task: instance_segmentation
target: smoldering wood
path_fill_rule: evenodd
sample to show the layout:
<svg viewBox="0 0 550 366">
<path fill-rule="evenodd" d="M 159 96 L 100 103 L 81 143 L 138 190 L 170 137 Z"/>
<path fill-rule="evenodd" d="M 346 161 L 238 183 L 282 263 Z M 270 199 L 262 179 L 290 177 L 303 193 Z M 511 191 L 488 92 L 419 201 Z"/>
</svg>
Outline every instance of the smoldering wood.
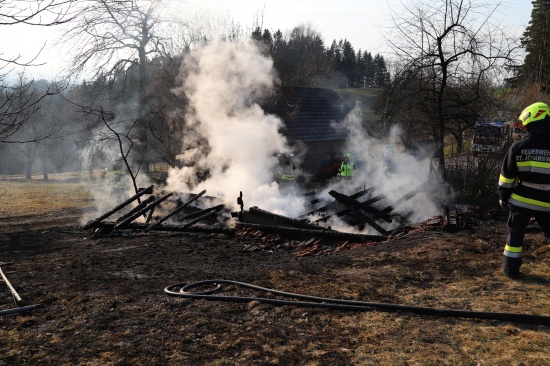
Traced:
<svg viewBox="0 0 550 366">
<path fill-rule="evenodd" d="M 350 210 L 347 208 L 344 209 L 329 215 L 326 215 L 318 219 L 314 220 L 314 222 L 326 222 L 331 218 L 335 216 L 337 217 L 341 217 L 345 215 L 350 213 Z M 387 198 L 385 194 L 379 194 L 375 196 L 370 198 L 369 198 L 362 202 L 363 204 L 370 205 L 374 203 Z M 392 212 L 394 208 L 390 205 L 381 210 L 383 212 L 388 214 Z M 406 185 L 403 185 L 393 190 L 394 191 L 398 191 L 403 189 Z M 351 198 L 357 198 L 355 193 L 354 195 L 348 196 Z M 371 187 L 366 190 L 371 190 L 375 187 Z M 310 213 L 312 214 L 318 211 L 317 210 Z"/>
<path fill-rule="evenodd" d="M 300 218 L 305 218 L 316 213 L 326 212 L 331 206 L 335 206 L 333 205 L 339 202 L 335 201 L 334 201 L 327 204 L 326 205 L 314 210 L 312 210 L 300 216 Z M 374 186 L 355 193 L 350 196 L 350 197 L 355 199 L 359 198 L 372 191 L 375 187 Z"/>
<path fill-rule="evenodd" d="M 183 221 L 195 218 L 200 216 L 211 211 L 216 210 L 221 207 L 222 209 L 224 206 L 225 205 L 222 204 L 209 208 L 204 209 L 187 215 L 180 218 L 180 219 L 178 220 Z"/>
<path fill-rule="evenodd" d="M 245 211 L 238 213 L 239 221 L 258 224 L 262 225 L 263 224 L 297 228 L 318 230 L 323 228 L 304 219 L 296 219 L 266 211 L 254 206 Z"/>
<path fill-rule="evenodd" d="M 150 225 L 146 230 L 145 228 L 145 232 L 147 232 L 153 229 L 179 212 L 206 193 L 206 190 L 204 190 L 194 196 L 186 202 L 179 206 L 175 209 L 160 219 L 155 223 Z"/>
<path fill-rule="evenodd" d="M 183 227 L 189 227 L 198 222 L 215 215 L 224 208 L 224 207 L 223 203 L 219 205 L 202 211 L 204 214 L 189 222 L 184 224 Z"/>
<path fill-rule="evenodd" d="M 116 224 L 114 227 L 116 229 L 126 226 L 130 223 L 149 210 L 150 210 L 157 206 L 164 201 L 173 195 L 173 193 L 171 192 L 157 199 L 150 204 L 140 210 L 124 220 Z"/>
<path fill-rule="evenodd" d="M 391 223 L 392 220 L 389 214 L 375 208 L 367 204 L 358 201 L 344 194 L 332 190 L 328 193 L 337 200 L 345 205 L 345 206 L 354 208 L 355 210 L 360 209 L 375 216 L 376 218 L 381 219 L 387 222 Z"/>
<path fill-rule="evenodd" d="M 136 194 L 109 211 L 97 218 L 87 223 L 83 228 L 86 229 L 97 226 L 97 222 L 98 223 L 112 215 L 128 205 L 142 196 L 146 194 L 152 194 L 154 185 L 148 187 L 141 190 Z"/>
<path fill-rule="evenodd" d="M 116 220 L 116 222 L 120 222 L 131 216 L 137 212 L 138 211 L 145 207 L 150 203 L 154 201 L 155 197 L 156 196 L 150 196 L 134 208 Z"/>
<path fill-rule="evenodd" d="M 218 226 L 186 226 L 182 224 L 176 225 L 165 224 L 161 224 L 150 230 L 158 231 L 177 232 L 206 233 L 217 233 L 229 235 L 235 235 L 235 229 L 233 228 Z M 132 230 L 144 230 L 150 226 L 148 224 L 132 222 L 127 224 L 125 228 Z M 111 222 L 101 222 L 96 225 L 100 228 L 108 230 L 113 230 L 116 224 L 117 223 Z"/>
<path fill-rule="evenodd" d="M 360 219 L 364 222 L 372 227 L 376 230 L 383 235 L 387 236 L 390 233 L 379 225 L 372 219 L 366 215 L 361 212 L 362 207 L 360 207 L 355 203 L 359 203 L 356 200 L 352 199 L 345 195 L 341 194 L 332 194 L 338 192 L 333 191 L 329 192 L 329 193 L 348 208 L 350 212 L 354 214 Z"/>
<path fill-rule="evenodd" d="M 303 236 L 301 237 L 332 238 L 342 240 L 347 240 L 355 242 L 375 242 L 387 240 L 387 236 L 375 235 L 370 235 L 347 233 L 329 229 L 322 229 L 316 230 L 285 227 L 269 225 L 262 225 L 243 222 L 240 222 L 235 225 L 237 226 L 260 230 L 267 233 L 279 234 L 294 237 Z"/>
<path fill-rule="evenodd" d="M 150 222 L 152 218 L 154 213 L 157 206 L 156 206 L 152 208 L 149 212 L 147 216 L 146 221 L 147 224 L 150 223 Z"/>
</svg>

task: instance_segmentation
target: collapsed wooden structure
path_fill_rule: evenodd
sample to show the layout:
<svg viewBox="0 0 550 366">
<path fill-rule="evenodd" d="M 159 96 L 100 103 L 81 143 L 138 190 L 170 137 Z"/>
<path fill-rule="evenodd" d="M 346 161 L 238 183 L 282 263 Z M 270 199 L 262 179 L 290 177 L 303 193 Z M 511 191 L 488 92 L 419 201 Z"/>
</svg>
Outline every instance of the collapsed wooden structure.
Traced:
<svg viewBox="0 0 550 366">
<path fill-rule="evenodd" d="M 193 232 L 234 234 L 234 230 L 226 226 L 215 225 L 207 226 L 195 226 L 196 223 L 205 221 L 214 217 L 225 208 L 223 204 L 219 204 L 205 209 L 201 209 L 190 204 L 196 201 L 207 192 L 204 190 L 197 194 L 189 194 L 187 201 L 181 202 L 179 199 L 174 201 L 176 207 L 158 218 L 153 222 L 154 213 L 161 204 L 174 196 L 173 192 L 167 193 L 158 197 L 153 194 L 153 185 L 140 189 L 137 194 L 129 198 L 115 207 L 111 210 L 93 220 L 89 221 L 84 227 L 84 229 L 99 228 L 109 232 L 116 230 L 138 230 L 146 233 L 152 231 Z M 131 204 L 136 201 L 138 202 L 137 206 L 126 212 L 113 221 L 104 221 L 117 213 L 119 214 Z M 182 224 L 166 224 L 165 222 L 178 214 L 181 215 L 176 219 Z M 145 222 L 134 222 L 142 216 Z M 148 194 L 151 195 L 142 201 L 141 197 Z"/>
<path fill-rule="evenodd" d="M 469 221 L 460 217 L 458 213 L 447 208 L 443 216 L 435 217 L 417 225 L 408 221 L 408 214 L 398 213 L 395 209 L 424 190 L 426 186 L 422 184 L 397 197 L 398 192 L 403 192 L 403 186 L 388 194 L 394 194 L 389 201 L 387 195 L 376 193 L 375 187 L 367 188 L 353 194 L 348 195 L 332 190 L 327 193 L 335 200 L 328 202 L 319 198 L 313 193 L 305 194 L 313 197 L 309 202 L 309 211 L 295 218 L 279 215 L 254 206 L 245 211 L 242 192 L 236 201 L 241 211 L 228 212 L 223 204 L 214 198 L 205 196 L 205 190 L 196 194 L 176 195 L 169 193 L 158 196 L 153 194 L 153 186 L 141 189 L 138 193 L 104 214 L 86 224 L 83 229 L 95 228 L 108 233 L 119 230 L 129 230 L 147 233 L 153 231 L 209 233 L 258 237 L 264 242 L 290 240 L 298 247 L 303 247 L 303 254 L 322 250 L 322 245 L 330 244 L 332 249 L 352 248 L 354 243 L 371 244 L 402 236 L 412 231 L 439 228 L 454 229 L 467 226 Z M 162 216 L 156 218 L 153 214 L 162 203 L 168 201 L 175 207 L 169 210 L 164 208 Z M 331 227 L 335 219 L 344 226 L 342 230 L 337 230 Z M 200 202 L 200 207 L 211 206 L 206 208 L 200 208 L 193 204 Z M 137 201 L 135 208 L 129 209 L 130 205 Z M 117 213 L 119 217 L 108 222 Z M 186 197 L 184 201 L 179 197 Z M 150 196 L 142 199 L 146 195 Z"/>
</svg>

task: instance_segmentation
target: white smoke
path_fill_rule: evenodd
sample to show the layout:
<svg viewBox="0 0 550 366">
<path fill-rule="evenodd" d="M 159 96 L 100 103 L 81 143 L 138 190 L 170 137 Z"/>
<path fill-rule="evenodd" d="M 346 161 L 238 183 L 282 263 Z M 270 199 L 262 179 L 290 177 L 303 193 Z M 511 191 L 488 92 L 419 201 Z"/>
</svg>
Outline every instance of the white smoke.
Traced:
<svg viewBox="0 0 550 366">
<path fill-rule="evenodd" d="M 399 142 L 402 131 L 395 125 L 386 140 L 379 140 L 369 135 L 362 125 L 360 109 L 356 106 L 340 124 L 339 128 L 347 128 L 349 135 L 346 145 L 346 151 L 352 153 L 352 159 L 355 163 L 354 178 L 355 186 L 345 182 L 340 182 L 340 187 L 343 191 L 347 190 L 353 193 L 365 188 L 375 187 L 374 195 L 382 194 L 387 198 L 374 205 L 378 206 L 394 204 L 399 198 L 421 186 L 428 187 L 433 186 L 437 177 L 430 174 L 431 157 L 416 157 L 406 152 Z M 441 213 L 439 205 L 432 199 L 433 191 L 426 193 L 420 193 L 396 207 L 394 213 L 412 213 L 411 221 L 421 221 Z M 444 185 L 437 181 L 440 186 L 444 189 Z M 448 197 L 441 197 L 444 201 Z"/>
<path fill-rule="evenodd" d="M 271 59 L 262 55 L 253 43 L 232 44 L 219 41 L 205 46 L 188 57 L 182 65 L 180 72 L 181 87 L 173 90 L 176 95 L 184 96 L 190 101 L 185 125 L 190 129 L 182 138 L 182 145 L 185 149 L 179 157 L 183 167 L 170 169 L 166 187 L 168 191 L 184 193 L 207 190 L 207 194 L 224 198 L 227 207 L 237 209 L 237 198 L 242 191 L 246 208 L 256 206 L 273 213 L 296 217 L 311 209 L 307 207 L 305 196 L 298 190 L 283 189 L 273 178 L 278 164 L 275 154 L 288 147 L 285 137 L 278 132 L 283 123 L 278 117 L 266 114 L 258 104 L 262 97 L 269 96 L 275 86 L 276 78 Z M 356 108 L 336 128 L 347 128 L 349 135 L 345 152 L 350 152 L 355 165 L 353 180 L 334 179 L 325 191 L 318 193 L 318 197 L 327 201 L 335 200 L 327 193 L 331 190 L 350 195 L 368 187 L 376 187 L 373 195 L 383 194 L 388 198 L 380 205 L 391 205 L 396 200 L 430 179 L 430 160 L 417 158 L 402 151 L 398 144 L 400 131 L 394 128 L 387 141 L 380 141 L 370 136 L 361 125 L 360 109 Z M 411 219 L 420 221 L 440 213 L 434 201 L 423 194 L 419 194 L 399 206 L 395 213 L 414 213 Z M 387 172 L 384 151 L 384 145 L 392 145 L 395 154 L 385 157 L 393 164 L 393 171 Z"/>
<path fill-rule="evenodd" d="M 228 206 L 237 208 L 236 199 L 242 191 L 246 206 L 256 206 L 272 212 L 291 216 L 303 212 L 303 199 L 297 193 L 286 193 L 282 195 L 279 185 L 273 180 L 273 173 L 278 162 L 274 154 L 287 146 L 285 137 L 278 132 L 283 123 L 278 117 L 265 114 L 258 102 L 260 98 L 267 96 L 273 91 L 276 78 L 271 59 L 262 55 L 253 43 L 232 44 L 219 41 L 208 45 L 193 53 L 181 67 L 182 86 L 174 90 L 175 95 L 185 95 L 191 104 L 186 119 L 187 125 L 195 131 L 183 139 L 183 146 L 193 146 L 192 140 L 196 140 L 197 134 L 207 141 L 209 149 L 200 146 L 183 152 L 181 159 L 183 164 L 194 161 L 194 165 L 187 165 L 180 169 L 170 169 L 167 190 L 182 192 L 207 190 L 207 194 L 223 196 Z M 200 183 L 197 177 L 206 168 L 210 177 Z"/>
</svg>

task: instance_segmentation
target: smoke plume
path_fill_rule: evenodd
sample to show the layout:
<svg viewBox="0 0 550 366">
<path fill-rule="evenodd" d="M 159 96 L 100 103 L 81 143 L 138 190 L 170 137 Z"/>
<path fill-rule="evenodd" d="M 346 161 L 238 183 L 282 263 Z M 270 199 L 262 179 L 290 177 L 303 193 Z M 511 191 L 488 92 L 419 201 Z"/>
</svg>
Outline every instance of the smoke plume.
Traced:
<svg viewBox="0 0 550 366">
<path fill-rule="evenodd" d="M 193 192 L 207 189 L 207 194 L 223 197 L 229 206 L 236 208 L 236 199 L 241 191 L 246 205 L 255 206 L 277 213 L 290 215 L 301 213 L 303 201 L 298 194 L 290 193 L 282 195 L 280 187 L 273 179 L 273 173 L 278 162 L 274 154 L 287 146 L 285 137 L 278 132 L 283 123 L 278 117 L 265 114 L 257 102 L 272 92 L 276 79 L 271 59 L 264 57 L 252 43 L 231 44 L 219 41 L 208 45 L 193 53 L 183 64 L 180 71 L 182 86 L 174 90 L 175 95 L 186 96 L 190 103 L 189 111 L 186 116 L 186 122 L 190 132 L 183 137 L 183 147 L 193 147 L 185 150 L 180 157 L 184 167 L 170 170 L 166 189 L 178 192 Z M 197 178 L 205 174 L 208 179 L 201 181 Z M 196 146 L 196 141 L 201 139 L 206 143 Z"/>
</svg>

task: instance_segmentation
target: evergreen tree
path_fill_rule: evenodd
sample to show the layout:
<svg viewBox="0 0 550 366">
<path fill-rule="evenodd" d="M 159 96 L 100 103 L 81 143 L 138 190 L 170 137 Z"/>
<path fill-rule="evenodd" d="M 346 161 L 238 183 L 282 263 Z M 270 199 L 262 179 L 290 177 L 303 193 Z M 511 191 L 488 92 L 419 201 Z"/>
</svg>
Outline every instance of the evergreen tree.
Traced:
<svg viewBox="0 0 550 366">
<path fill-rule="evenodd" d="M 370 52 L 364 51 L 362 59 L 363 61 L 365 72 L 364 78 L 365 80 L 365 86 L 363 87 L 374 87 L 374 75 L 373 58 Z"/>
<path fill-rule="evenodd" d="M 383 87 L 387 85 L 389 81 L 389 76 L 383 56 L 377 54 L 373 60 L 373 74 L 374 78 L 373 82 L 373 86 L 378 88 Z"/>
<path fill-rule="evenodd" d="M 550 50 L 550 0 L 532 0 L 533 8 L 529 24 L 523 34 L 522 40 L 522 46 L 525 47 L 526 54 L 523 66 L 520 69 L 520 73 L 519 78 L 534 83 L 540 83 L 545 90 L 550 84 L 550 58 L 548 54 Z"/>
<path fill-rule="evenodd" d="M 342 71 L 346 78 L 345 83 L 342 84 L 341 87 L 354 87 L 353 82 L 355 78 L 356 72 L 356 57 L 355 52 L 350 42 L 346 40 L 344 40 L 342 52 Z"/>
</svg>

